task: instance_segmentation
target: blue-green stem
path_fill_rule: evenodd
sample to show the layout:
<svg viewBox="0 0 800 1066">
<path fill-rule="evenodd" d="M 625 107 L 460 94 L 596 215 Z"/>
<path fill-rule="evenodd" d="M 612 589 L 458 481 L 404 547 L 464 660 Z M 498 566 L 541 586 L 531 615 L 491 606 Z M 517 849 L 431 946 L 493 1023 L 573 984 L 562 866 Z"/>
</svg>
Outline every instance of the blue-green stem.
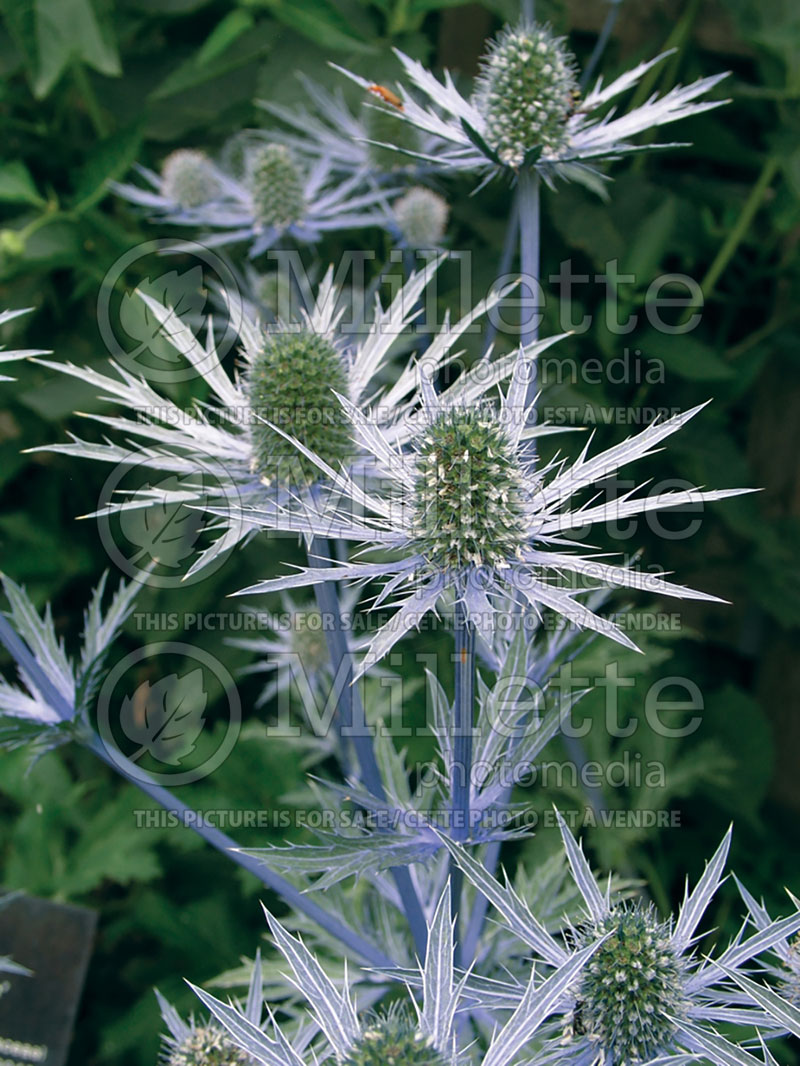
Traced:
<svg viewBox="0 0 800 1066">
<path fill-rule="evenodd" d="M 151 781 L 140 769 L 116 752 L 113 759 L 98 736 L 91 734 L 82 742 L 93 754 L 169 812 L 177 815 L 179 822 L 189 828 L 235 863 L 247 870 L 288 904 L 304 914 L 369 964 L 383 968 L 394 964 L 381 950 L 368 942 L 339 919 L 316 904 L 287 880 L 269 869 L 257 859 L 240 851 L 236 842 L 216 828 L 206 823 L 202 816 L 178 799 L 172 791 Z M 28 648 L 4 617 L 0 616 L 0 639 L 25 675 L 29 678 L 48 705 L 65 721 L 73 721 L 77 711 L 53 685 Z"/>
<path fill-rule="evenodd" d="M 343 624 L 337 592 L 333 582 L 321 582 L 314 586 L 318 607 L 322 616 L 336 683 L 339 688 L 338 710 L 343 735 L 351 737 L 359 767 L 362 783 L 375 798 L 383 802 L 387 797 L 366 719 L 358 685 L 353 683 L 352 657 Z M 408 867 L 394 867 L 390 871 L 398 890 L 419 957 L 424 959 L 427 943 L 427 926 L 423 909 Z M 332 557 L 329 543 L 325 538 L 315 537 L 310 542 L 308 552 L 311 565 L 318 567 L 330 566 Z"/>
<path fill-rule="evenodd" d="M 611 4 L 594 49 L 580 79 L 580 88 L 585 90 L 595 71 L 606 48 L 617 19 L 622 2 L 622 0 L 611 0 Z"/>
<path fill-rule="evenodd" d="M 454 840 L 462 842 L 468 839 L 472 831 L 471 810 L 471 789 L 475 688 L 475 628 L 463 603 L 457 602 L 455 612 L 455 692 L 453 718 L 451 781 L 451 833 Z M 456 956 L 461 956 L 459 932 L 463 875 L 457 865 L 451 859 L 451 901 L 456 930 Z"/>
<path fill-rule="evenodd" d="M 519 200 L 520 253 L 523 294 L 529 305 L 523 308 L 523 320 L 521 330 L 521 343 L 526 347 L 538 340 L 540 311 L 538 305 L 540 266 L 540 178 L 533 167 L 525 167 L 520 171 L 518 192 Z M 525 403 L 529 422 L 534 423 L 536 419 L 535 402 L 538 390 L 538 367 L 531 359 Z M 528 452 L 530 459 L 534 458 L 536 453 L 535 445 L 530 441 Z"/>
<path fill-rule="evenodd" d="M 511 209 L 506 228 L 503 247 L 498 265 L 497 276 L 498 282 L 507 278 L 511 271 L 518 243 L 519 223 L 519 200 L 518 189 L 515 189 L 513 195 Z M 498 330 L 496 313 L 490 317 L 486 333 L 486 348 L 493 343 Z"/>
<path fill-rule="evenodd" d="M 339 919 L 322 908 L 283 877 L 269 869 L 256 858 L 241 851 L 233 840 L 215 827 L 205 823 L 202 816 L 176 798 L 170 790 L 142 778 L 141 771 L 135 768 L 133 773 L 127 773 L 124 767 L 125 760 L 117 753 L 111 759 L 99 738 L 95 738 L 86 745 L 95 755 L 168 811 L 177 815 L 181 823 L 192 829 L 205 841 L 223 853 L 231 860 L 252 874 L 283 899 L 285 903 L 299 911 L 337 939 L 349 949 L 371 964 L 381 966 L 387 965 L 388 957 L 378 948 L 368 942 Z"/>
<path fill-rule="evenodd" d="M 539 308 L 534 306 L 534 300 L 539 294 L 540 256 L 540 178 L 533 167 L 525 167 L 520 171 L 518 189 L 519 205 L 520 261 L 523 287 L 526 289 L 531 306 L 525 309 L 521 332 L 522 343 L 526 346 L 536 341 L 539 334 Z M 535 391 L 535 379 L 532 384 Z"/>
</svg>

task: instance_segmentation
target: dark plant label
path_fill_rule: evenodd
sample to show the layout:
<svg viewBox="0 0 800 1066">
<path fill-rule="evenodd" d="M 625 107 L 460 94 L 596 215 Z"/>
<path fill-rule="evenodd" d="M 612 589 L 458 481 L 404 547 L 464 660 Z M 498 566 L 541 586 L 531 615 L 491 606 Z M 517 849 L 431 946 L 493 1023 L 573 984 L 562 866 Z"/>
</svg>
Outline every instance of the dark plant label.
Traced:
<svg viewBox="0 0 800 1066">
<path fill-rule="evenodd" d="M 18 970 L 24 966 L 30 973 L 3 972 L 0 964 L 0 1066 L 41 1063 L 45 1066 L 65 1066 L 75 1016 L 86 974 L 96 922 L 96 914 L 85 908 L 54 903 L 28 896 L 18 896 L 0 908 L 0 958 L 8 956 Z"/>
</svg>

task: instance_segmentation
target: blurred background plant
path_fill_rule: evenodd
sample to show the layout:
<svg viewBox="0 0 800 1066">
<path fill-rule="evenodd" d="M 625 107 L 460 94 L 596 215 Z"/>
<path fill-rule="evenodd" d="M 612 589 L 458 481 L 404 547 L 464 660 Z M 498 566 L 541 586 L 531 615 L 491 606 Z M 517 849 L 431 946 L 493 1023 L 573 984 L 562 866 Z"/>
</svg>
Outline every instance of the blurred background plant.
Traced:
<svg viewBox="0 0 800 1066">
<path fill-rule="evenodd" d="M 593 326 L 548 352 L 542 407 L 562 406 L 608 445 L 637 427 L 605 422 L 610 408 L 691 406 L 714 395 L 715 404 L 649 467 L 655 479 L 686 478 L 699 485 L 762 485 L 765 492 L 712 510 L 692 538 L 669 541 L 642 525 L 629 543 L 669 569 L 673 560 L 684 582 L 731 598 L 733 608 L 681 604 L 682 631 L 649 633 L 643 658 L 595 642 L 574 666 L 596 677 L 617 660 L 620 674 L 581 703 L 581 714 L 602 722 L 609 691 L 618 693 L 621 722 L 639 719 L 644 692 L 667 676 L 691 678 L 705 698 L 701 727 L 679 744 L 655 750 L 655 737 L 643 727 L 616 741 L 594 728 L 586 740 L 586 757 L 607 763 L 627 753 L 666 762 L 668 786 L 580 794 L 568 785 L 528 790 L 525 799 L 544 811 L 552 801 L 609 810 L 668 806 L 680 812 L 682 829 L 596 829 L 588 834 L 596 863 L 648 879 L 654 899 L 665 907 L 680 898 L 685 872 L 697 873 L 732 817 L 738 822 L 731 863 L 755 895 L 780 912 L 782 886 L 799 884 L 798 811 L 800 571 L 795 547 L 800 533 L 800 258 L 800 12 L 791 0 L 654 0 L 648 5 L 622 3 L 601 66 L 608 77 L 668 46 L 678 50 L 644 81 L 638 96 L 728 68 L 731 105 L 685 123 L 677 134 L 692 146 L 618 163 L 608 205 L 573 185 L 543 195 L 543 278 L 569 258 L 576 274 L 635 274 L 637 283 L 618 282 L 617 321 L 638 313 L 641 325 L 625 336 L 608 330 L 605 283 L 576 284 L 570 302 L 573 322 L 591 314 Z M 110 267 L 129 249 L 163 234 L 106 189 L 107 181 L 126 179 L 135 161 L 155 169 L 175 149 L 192 147 L 217 157 L 234 133 L 271 122 L 257 102 L 309 106 L 298 70 L 332 90 L 342 83 L 329 60 L 391 85 L 394 45 L 434 67 L 449 66 L 466 82 L 475 72 L 485 38 L 519 10 L 514 0 L 467 4 L 433 0 L 0 0 L 0 309 L 31 306 L 36 312 L 4 327 L 4 344 L 55 349 L 57 359 L 102 367 L 108 355 L 97 326 L 97 292 Z M 132 812 L 147 802 L 85 753 L 71 748 L 49 754 L 28 773 L 25 752 L 4 756 L 0 790 L 0 879 L 7 887 L 88 904 L 100 910 L 99 933 L 70 1061 L 130 1065 L 155 1062 L 160 1024 L 153 984 L 184 1010 L 194 1008 L 181 977 L 202 983 L 252 953 L 262 931 L 258 883 L 178 828 L 138 831 Z M 52 599 L 57 630 L 75 643 L 87 595 L 108 563 L 95 523 L 74 520 L 95 508 L 107 472 L 58 455 L 23 455 L 21 449 L 86 430 L 72 413 L 102 408 L 85 384 L 23 364 L 0 395 L 0 564 L 38 603 Z M 239 681 L 247 725 L 233 755 L 211 778 L 185 791 L 194 807 L 267 809 L 308 803 L 301 763 L 264 734 L 258 677 Z M 220 654 L 219 633 L 176 631 L 165 619 L 223 603 L 226 594 L 267 576 L 260 539 L 198 585 L 143 591 L 136 609 L 162 615 L 164 624 L 143 634 L 129 621 L 121 652 L 147 641 L 183 639 Z M 473 198 L 471 180 L 436 187 L 449 201 L 448 247 L 473 249 L 473 293 L 484 295 L 500 261 L 510 190 L 498 181 Z M 689 334 L 669 337 L 641 324 L 650 280 L 674 271 L 700 280 L 707 300 L 701 325 Z M 584 65 L 598 40 L 610 6 L 602 0 L 537 0 L 537 17 L 565 33 Z M 503 859 L 536 864 L 556 847 L 555 834 L 544 831 L 528 843 L 510 845 Z M 309 838 L 301 828 L 239 831 L 250 847 Z M 733 890 L 721 893 L 715 925 L 734 930 L 738 914 Z M 425 632 L 408 645 L 439 653 L 446 674 L 450 643 Z M 334 261 L 350 245 L 337 233 L 316 249 L 319 263 Z M 453 268 L 438 286 L 441 307 L 458 301 L 459 273 Z M 227 646 L 223 660 L 232 672 L 253 662 L 246 649 Z M 359 235 L 359 247 L 389 250 L 388 235 L 372 229 Z M 549 300 L 542 333 L 558 332 L 558 300 Z M 197 394 L 194 381 L 167 388 L 178 404 Z M 411 710 L 422 721 L 425 699 L 419 687 L 410 694 Z M 618 374 L 613 360 L 637 361 L 642 373 Z M 134 265 L 123 280 L 130 290 L 147 275 Z M 430 755 L 425 739 L 411 745 L 412 760 Z M 664 373 L 647 379 L 648 360 L 663 359 Z"/>
</svg>

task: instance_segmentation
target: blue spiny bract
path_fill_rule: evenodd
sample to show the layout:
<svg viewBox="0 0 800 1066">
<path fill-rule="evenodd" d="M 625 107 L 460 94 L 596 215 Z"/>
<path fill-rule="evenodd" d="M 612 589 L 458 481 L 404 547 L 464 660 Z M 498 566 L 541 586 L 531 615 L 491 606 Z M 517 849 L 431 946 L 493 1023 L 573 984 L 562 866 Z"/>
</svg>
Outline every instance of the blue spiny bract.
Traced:
<svg viewBox="0 0 800 1066">
<path fill-rule="evenodd" d="M 457 572 L 468 566 L 505 567 L 517 557 L 518 551 L 526 542 L 522 480 L 518 462 L 501 426 L 491 412 L 478 407 L 443 410 L 425 431 L 417 459 L 416 503 L 413 525 L 418 550 L 432 566 L 446 572 Z"/>
<path fill-rule="evenodd" d="M 347 395 L 347 377 L 340 355 L 328 338 L 303 329 L 297 332 L 265 333 L 262 346 L 254 356 L 249 374 L 248 388 L 251 412 L 252 468 L 265 484 L 311 484 L 322 475 L 319 467 L 297 450 L 266 422 L 273 424 L 308 448 L 335 469 L 350 457 L 352 447 L 348 421 L 334 392 Z"/>
<path fill-rule="evenodd" d="M 416 129 L 404 120 L 399 114 L 396 105 L 371 94 L 369 99 L 363 105 L 364 122 L 368 140 L 380 143 L 368 145 L 370 161 L 377 169 L 387 171 L 411 165 L 414 159 L 405 152 L 415 152 L 420 150 L 420 137 Z M 388 144 L 395 147 L 382 147 Z"/>
<path fill-rule="evenodd" d="M 540 147 L 549 154 L 556 154 L 567 141 L 566 123 L 573 111 L 578 87 L 574 59 L 564 46 L 563 40 L 553 36 L 547 28 L 533 24 L 504 30 L 490 46 L 477 80 L 474 101 L 486 120 L 485 140 L 502 162 L 514 167 L 520 166 L 530 150 Z"/>
</svg>

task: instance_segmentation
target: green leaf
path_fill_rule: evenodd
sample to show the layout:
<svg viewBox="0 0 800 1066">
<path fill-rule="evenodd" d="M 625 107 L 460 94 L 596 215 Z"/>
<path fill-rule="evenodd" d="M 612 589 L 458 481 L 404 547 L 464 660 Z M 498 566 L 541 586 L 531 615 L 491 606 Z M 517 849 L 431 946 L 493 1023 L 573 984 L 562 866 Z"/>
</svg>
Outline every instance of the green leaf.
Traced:
<svg viewBox="0 0 800 1066">
<path fill-rule="evenodd" d="M 523 161 L 523 167 L 529 168 L 534 166 L 539 159 L 544 148 L 540 145 L 526 151 Z"/>
<path fill-rule="evenodd" d="M 33 78 L 38 67 L 38 52 L 36 32 L 36 13 L 34 0 L 0 0 L 0 10 L 9 33 L 21 53 L 30 78 Z"/>
<path fill-rule="evenodd" d="M 107 183 L 123 176 L 129 169 L 138 156 L 144 131 L 138 122 L 133 125 L 123 128 L 99 143 L 83 164 L 77 178 L 73 201 L 76 210 L 81 211 L 90 207 L 102 199 L 107 190 Z"/>
<path fill-rule="evenodd" d="M 689 334 L 663 334 L 652 328 L 646 332 L 638 343 L 644 356 L 649 359 L 659 359 L 663 360 L 667 376 L 671 373 L 688 380 L 699 381 L 719 381 L 729 379 L 735 376 L 735 370 L 710 347 Z"/>
<path fill-rule="evenodd" d="M 677 220 L 678 203 L 674 196 L 667 195 L 659 206 L 645 218 L 637 228 L 628 248 L 624 260 L 625 272 L 635 275 L 635 285 L 639 288 L 649 285 L 666 255 L 670 246 L 670 242 Z"/>
<path fill-rule="evenodd" d="M 255 24 L 251 14 L 241 10 L 235 10 L 226 15 L 218 24 L 209 36 L 197 54 L 196 59 L 197 64 L 202 66 L 219 56 L 236 40 L 244 33 L 253 28 Z"/>
<path fill-rule="evenodd" d="M 74 62 L 81 62 L 105 76 L 119 76 L 122 72 L 116 45 L 98 19 L 90 0 L 0 0 L 0 11 L 4 16 L 8 29 L 25 59 L 29 79 L 36 97 L 42 99 L 50 93 L 67 68 Z"/>
<path fill-rule="evenodd" d="M 502 165 L 500 158 L 495 151 L 491 148 L 480 134 L 465 120 L 461 118 L 461 126 L 467 136 L 474 145 L 491 160 L 498 165 Z"/>
<path fill-rule="evenodd" d="M 761 707 L 749 694 L 731 684 L 705 698 L 703 729 L 713 735 L 735 763 L 729 784 L 716 783 L 714 789 L 716 800 L 723 799 L 728 809 L 745 816 L 755 816 L 768 791 L 774 766 L 774 741 L 771 727 Z"/>
<path fill-rule="evenodd" d="M 149 100 L 158 101 L 203 86 L 240 68 L 267 54 L 274 44 L 275 32 L 268 24 L 252 25 L 250 33 L 231 36 L 223 49 L 212 49 L 213 55 L 207 51 L 209 40 L 187 60 L 174 69 L 150 95 Z"/>
<path fill-rule="evenodd" d="M 46 202 L 40 195 L 27 167 L 20 161 L 12 161 L 7 163 L 0 164 L 0 202 L 9 203 L 21 203 L 40 206 Z"/>
<path fill-rule="evenodd" d="M 353 35 L 353 27 L 329 0 L 245 0 L 251 6 L 267 8 L 276 19 L 324 48 L 353 52 L 374 53 L 376 48 Z"/>
</svg>

